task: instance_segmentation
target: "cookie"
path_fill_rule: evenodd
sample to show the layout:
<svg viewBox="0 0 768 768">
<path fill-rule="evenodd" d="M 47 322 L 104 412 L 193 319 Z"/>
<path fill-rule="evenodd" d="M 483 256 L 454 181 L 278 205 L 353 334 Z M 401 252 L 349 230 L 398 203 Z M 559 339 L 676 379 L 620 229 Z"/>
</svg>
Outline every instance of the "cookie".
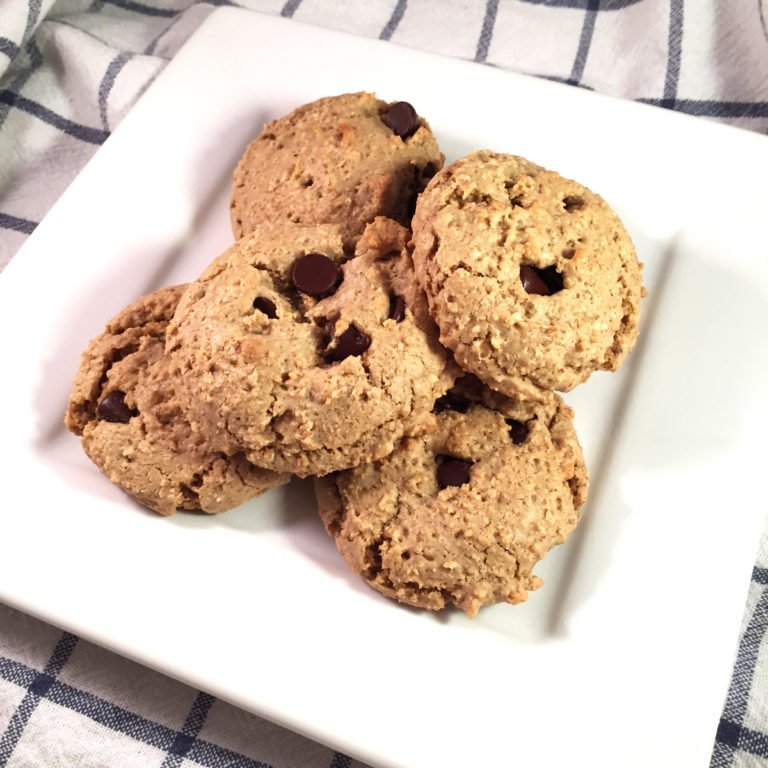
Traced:
<svg viewBox="0 0 768 768">
<path fill-rule="evenodd" d="M 578 522 L 578 510 L 586 500 L 587 472 L 572 421 L 573 411 L 553 392 L 546 403 L 526 404 L 513 401 L 462 379 L 451 393 L 437 402 L 437 430 L 422 437 L 404 439 L 389 457 L 314 481 L 320 517 L 351 570 L 381 593 L 411 606 L 437 610 L 454 603 L 473 618 L 481 606 L 502 602 L 519 603 L 542 582 L 532 571 L 537 562 L 555 545 L 564 542 Z"/>
<path fill-rule="evenodd" d="M 339 225 L 343 241 L 348 247 L 356 242 L 367 224 L 380 214 L 409 226 L 416 197 L 433 174 L 442 167 L 444 159 L 428 125 L 407 102 L 386 103 L 369 93 L 354 93 L 319 99 L 267 124 L 258 138 L 249 145 L 235 170 L 231 204 L 232 229 L 237 240 L 261 224 L 282 220 L 309 225 L 332 223 Z"/>
<path fill-rule="evenodd" d="M 637 338 L 642 268 L 625 227 L 603 199 L 580 184 L 519 157 L 486 151 L 474 152 L 439 171 L 419 198 L 413 222 L 414 262 L 417 276 L 425 291 L 443 343 L 454 352 L 458 364 L 501 393 L 526 399 L 547 397 L 546 390 L 568 391 L 598 370 L 616 371 Z"/>
<path fill-rule="evenodd" d="M 81 438 L 84 451 L 106 476 L 142 504 L 164 515 L 171 515 L 179 508 L 217 513 L 238 505 L 268 489 L 287 482 L 291 475 L 271 472 L 255 466 L 241 453 L 227 455 L 212 449 L 203 435 L 193 430 L 183 414 L 176 387 L 164 354 L 166 328 L 186 287 L 182 285 L 157 291 L 131 304 L 110 321 L 102 334 L 92 340 L 83 354 L 72 388 L 65 419 L 66 427 Z"/>
<path fill-rule="evenodd" d="M 388 454 L 402 435 L 419 433 L 433 426 L 432 405 L 452 384 L 457 372 L 448 352 L 437 342 L 437 329 L 429 315 L 425 297 L 415 282 L 408 248 L 409 232 L 393 221 L 379 217 L 364 230 L 354 258 L 341 265 L 345 257 L 342 240 L 335 226 L 307 227 L 290 223 L 263 227 L 241 240 L 214 262 L 182 298 L 168 334 L 167 352 L 175 362 L 202 429 L 218 440 L 217 448 L 228 453 L 243 449 L 252 462 L 277 471 L 320 475 Z"/>
</svg>

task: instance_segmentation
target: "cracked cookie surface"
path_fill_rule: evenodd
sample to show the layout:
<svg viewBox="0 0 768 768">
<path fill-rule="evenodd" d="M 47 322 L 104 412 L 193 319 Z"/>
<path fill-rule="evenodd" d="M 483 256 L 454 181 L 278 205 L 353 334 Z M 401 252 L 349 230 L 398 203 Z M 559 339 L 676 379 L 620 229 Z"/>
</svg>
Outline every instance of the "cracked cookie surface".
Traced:
<svg viewBox="0 0 768 768">
<path fill-rule="evenodd" d="M 164 355 L 166 328 L 186 287 L 181 285 L 159 290 L 140 299 L 124 309 L 108 323 L 104 332 L 92 340 L 83 354 L 72 388 L 65 420 L 68 429 L 81 437 L 84 451 L 106 476 L 142 504 L 164 515 L 172 514 L 179 508 L 215 513 L 222 512 L 289 480 L 291 475 L 271 472 L 255 466 L 241 453 L 227 455 L 212 449 L 204 436 L 194 430 L 184 416 L 176 386 Z"/>
<path fill-rule="evenodd" d="M 427 122 L 413 111 L 383 101 L 368 93 L 353 93 L 319 99 L 267 124 L 258 138 L 249 145 L 235 170 L 231 203 L 231 218 L 234 235 L 238 239 L 261 224 L 277 220 L 286 220 L 307 225 L 333 223 L 339 226 L 345 245 L 353 245 L 367 224 L 380 214 L 406 225 L 410 224 L 415 197 L 443 164 L 444 159 Z"/>
<path fill-rule="evenodd" d="M 573 425 L 573 411 L 553 392 L 544 403 L 519 403 L 482 387 L 474 377 L 464 377 L 436 406 L 437 428 L 431 435 L 404 439 L 389 457 L 314 480 L 319 513 L 324 524 L 350 568 L 382 594 L 412 606 L 436 610 L 453 603 L 474 617 L 480 607 L 499 602 L 520 603 L 542 583 L 532 572 L 536 563 L 555 545 L 564 542 L 578 522 L 578 509 L 585 503 L 588 481 L 582 453 Z"/>
<path fill-rule="evenodd" d="M 168 335 L 167 351 L 176 363 L 196 417 L 224 451 L 244 450 L 251 461 L 274 470 L 320 475 L 388 454 L 403 434 L 417 434 L 433 427 L 432 403 L 452 385 L 457 372 L 448 352 L 437 342 L 437 329 L 415 280 L 407 244 L 410 232 L 389 219 L 379 218 L 365 229 L 353 258 L 344 264 L 345 254 L 339 231 L 333 226 L 305 227 L 289 223 L 256 230 L 216 260 L 182 298 Z"/>
<path fill-rule="evenodd" d="M 546 390 L 568 391 L 597 370 L 616 370 L 636 341 L 640 299 L 644 292 L 641 281 L 642 268 L 629 236 L 618 217 L 600 197 L 583 186 L 522 158 L 483 150 L 472 153 L 439 171 L 419 198 L 413 222 L 414 262 L 417 276 L 428 296 L 431 311 L 440 329 L 441 342 L 453 351 L 458 363 L 493 388 L 508 395 L 546 399 Z"/>
</svg>

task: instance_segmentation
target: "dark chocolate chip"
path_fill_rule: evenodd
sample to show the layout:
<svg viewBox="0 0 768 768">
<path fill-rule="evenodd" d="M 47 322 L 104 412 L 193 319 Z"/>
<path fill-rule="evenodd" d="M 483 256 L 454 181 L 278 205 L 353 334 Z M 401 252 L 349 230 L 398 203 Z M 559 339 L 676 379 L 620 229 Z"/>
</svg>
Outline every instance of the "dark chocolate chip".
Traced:
<svg viewBox="0 0 768 768">
<path fill-rule="evenodd" d="M 271 319 L 276 318 L 276 305 L 269 298 L 259 296 L 253 302 L 253 307 L 261 312 Z"/>
<path fill-rule="evenodd" d="M 562 274 L 557 269 L 555 265 L 539 270 L 539 275 L 543 280 L 549 289 L 550 294 L 556 293 L 563 289 L 564 284 Z"/>
<path fill-rule="evenodd" d="M 470 470 L 472 462 L 448 456 L 439 456 L 440 462 L 437 468 L 437 476 L 438 484 L 441 490 L 450 486 L 460 486 L 470 482 Z"/>
<path fill-rule="evenodd" d="M 127 424 L 131 418 L 137 415 L 138 412 L 128 407 L 124 400 L 126 393 L 116 390 L 109 393 L 97 406 L 96 413 L 98 419 L 109 422 Z"/>
<path fill-rule="evenodd" d="M 325 255 L 317 253 L 310 253 L 296 259 L 291 270 L 291 281 L 298 290 L 308 295 L 315 297 L 330 293 L 336 285 L 339 279 L 339 269 L 337 264 Z"/>
<path fill-rule="evenodd" d="M 510 437 L 513 443 L 517 445 L 524 443 L 528 435 L 528 426 L 526 422 L 522 422 L 511 418 L 506 420 L 507 425 L 510 427 L 509 432 Z"/>
<path fill-rule="evenodd" d="M 465 414 L 469 407 L 470 401 L 464 397 L 454 392 L 449 392 L 436 400 L 432 411 L 437 414 L 446 411 L 454 411 Z"/>
<path fill-rule="evenodd" d="M 371 337 L 364 332 L 358 329 L 353 325 L 351 325 L 335 339 L 335 346 L 328 348 L 325 353 L 325 357 L 327 361 L 332 362 L 340 361 L 350 356 L 358 356 L 368 349 L 371 343 Z"/>
<path fill-rule="evenodd" d="M 538 270 L 532 266 L 524 264 L 520 268 L 520 278 L 525 291 L 530 294 L 543 295 L 549 295 L 549 289 L 545 282 L 539 277 Z"/>
<path fill-rule="evenodd" d="M 397 134 L 401 139 L 406 139 L 415 132 L 420 126 L 420 120 L 413 106 L 409 102 L 401 101 L 393 104 L 382 117 L 383 122 Z"/>
<path fill-rule="evenodd" d="M 550 295 L 563 289 L 563 281 L 562 274 L 558 272 L 554 265 L 543 269 L 537 268 L 531 265 L 523 264 L 520 268 L 520 278 L 524 288 L 528 294 L 545 295 Z"/>
<path fill-rule="evenodd" d="M 395 320 L 396 324 L 402 322 L 406 316 L 406 306 L 404 298 L 398 295 L 392 295 L 390 298 L 390 303 L 389 318 Z"/>
</svg>

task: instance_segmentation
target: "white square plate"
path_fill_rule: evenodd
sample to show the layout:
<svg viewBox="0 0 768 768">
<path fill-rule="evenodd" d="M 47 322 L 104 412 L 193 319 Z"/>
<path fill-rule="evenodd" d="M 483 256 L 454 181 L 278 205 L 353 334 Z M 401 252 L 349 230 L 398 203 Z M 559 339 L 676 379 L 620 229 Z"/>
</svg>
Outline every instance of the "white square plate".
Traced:
<svg viewBox="0 0 768 768">
<path fill-rule="evenodd" d="M 768 301 L 768 141 L 765 137 L 564 86 L 243 11 L 223 8 L 211 16 L 129 114 L 0 277 L 0 313 L 4 351 L 0 599 L 376 765 L 407 767 L 517 764 L 545 768 L 575 764 L 654 768 L 707 765 L 729 676 L 764 507 Z M 411 102 L 428 118 L 449 161 L 476 147 L 517 153 L 581 181 L 606 197 L 622 216 L 646 265 L 643 329 L 640 342 L 619 374 L 599 374 L 569 395 L 592 476 L 591 498 L 577 533 L 537 568 L 546 584 L 523 605 L 486 608 L 472 621 L 454 611 L 432 615 L 389 603 L 349 573 L 317 519 L 308 482 L 296 483 L 218 517 L 179 515 L 167 520 L 143 511 L 99 474 L 61 424 L 70 382 L 85 344 L 119 308 L 158 286 L 191 280 L 230 242 L 228 200 L 231 171 L 245 146 L 266 121 L 319 96 L 364 89 Z"/>
</svg>

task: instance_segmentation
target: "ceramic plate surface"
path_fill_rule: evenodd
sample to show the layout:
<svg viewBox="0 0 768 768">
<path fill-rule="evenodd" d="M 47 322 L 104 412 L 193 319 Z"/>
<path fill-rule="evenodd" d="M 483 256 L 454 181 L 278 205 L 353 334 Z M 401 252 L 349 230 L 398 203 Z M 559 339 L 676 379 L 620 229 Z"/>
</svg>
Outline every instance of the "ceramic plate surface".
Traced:
<svg viewBox="0 0 768 768">
<path fill-rule="evenodd" d="M 661 767 L 707 766 L 729 677 L 765 505 L 764 495 L 768 302 L 768 140 L 762 136 L 536 79 L 235 9 L 220 9 L 207 21 L 141 99 L 0 276 L 0 312 L 4 351 L 0 600 L 377 765 L 413 768 L 513 764 L 550 768 L 567 765 Z M 476 147 L 516 153 L 577 179 L 605 197 L 621 215 L 646 266 L 641 340 L 619 374 L 598 374 L 569 395 L 592 478 L 590 499 L 577 533 L 536 568 L 546 584 L 523 605 L 486 608 L 472 621 L 457 612 L 429 614 L 391 604 L 349 573 L 317 518 L 309 482 L 297 482 L 223 515 L 161 518 L 141 509 L 100 475 L 61 424 L 70 385 L 83 347 L 120 308 L 152 289 L 193 279 L 230 241 L 228 202 L 231 173 L 242 151 L 266 121 L 320 96 L 365 89 L 387 100 L 407 99 L 428 119 L 449 162 Z"/>
</svg>

